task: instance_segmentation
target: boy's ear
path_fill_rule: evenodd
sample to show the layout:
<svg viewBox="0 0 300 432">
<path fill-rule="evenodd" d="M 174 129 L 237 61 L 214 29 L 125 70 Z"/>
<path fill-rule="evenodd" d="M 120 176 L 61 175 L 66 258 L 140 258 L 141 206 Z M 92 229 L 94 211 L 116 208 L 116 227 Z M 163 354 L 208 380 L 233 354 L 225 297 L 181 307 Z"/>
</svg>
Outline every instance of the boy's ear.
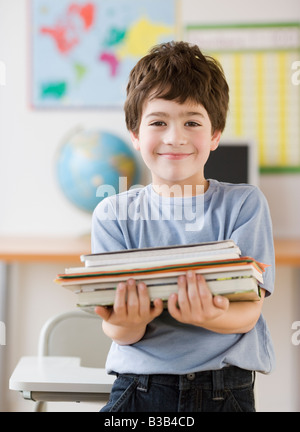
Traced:
<svg viewBox="0 0 300 432">
<path fill-rule="evenodd" d="M 217 149 L 221 138 L 221 131 L 216 130 L 213 134 L 211 140 L 211 151 L 213 151 Z"/>
<path fill-rule="evenodd" d="M 140 150 L 139 139 L 138 135 L 135 132 L 131 131 L 130 131 L 130 135 L 131 139 L 133 145 L 136 150 Z"/>
</svg>

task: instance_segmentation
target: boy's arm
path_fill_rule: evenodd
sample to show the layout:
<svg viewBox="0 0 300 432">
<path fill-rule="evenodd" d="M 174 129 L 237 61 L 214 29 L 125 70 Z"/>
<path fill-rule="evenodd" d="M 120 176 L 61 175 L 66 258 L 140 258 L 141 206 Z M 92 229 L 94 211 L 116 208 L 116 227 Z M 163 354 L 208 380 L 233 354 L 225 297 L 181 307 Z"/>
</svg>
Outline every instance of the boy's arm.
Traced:
<svg viewBox="0 0 300 432">
<path fill-rule="evenodd" d="M 113 308 L 97 307 L 94 311 L 103 318 L 103 332 L 120 345 L 128 345 L 138 342 L 144 335 L 147 324 L 163 312 L 163 303 L 160 299 L 156 299 L 151 307 L 146 285 L 140 282 L 136 287 L 136 283 L 133 279 L 129 279 L 127 283 L 120 283 L 117 288 L 115 300 Z"/>
<path fill-rule="evenodd" d="M 190 272 L 186 278 L 179 278 L 178 283 L 178 294 L 170 295 L 168 306 L 170 314 L 177 320 L 184 323 L 200 326 L 209 330 L 220 333 L 245 333 L 251 330 L 255 325 L 260 316 L 264 297 L 265 291 L 261 289 L 261 300 L 252 302 L 230 302 L 225 297 L 219 296 L 213 297 L 206 283 L 204 278 L 199 275 L 196 276 L 194 272 Z"/>
</svg>

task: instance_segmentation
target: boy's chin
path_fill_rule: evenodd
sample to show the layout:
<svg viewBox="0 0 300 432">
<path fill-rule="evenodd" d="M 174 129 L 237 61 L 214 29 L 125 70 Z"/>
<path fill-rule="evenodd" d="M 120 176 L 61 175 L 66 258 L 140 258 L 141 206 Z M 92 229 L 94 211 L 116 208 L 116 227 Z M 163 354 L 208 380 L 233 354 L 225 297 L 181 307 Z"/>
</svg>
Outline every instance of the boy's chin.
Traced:
<svg viewBox="0 0 300 432">
<path fill-rule="evenodd" d="M 191 184 L 191 182 L 177 181 L 173 181 L 169 180 L 164 183 L 158 183 L 154 181 L 152 184 L 154 189 L 159 195 L 169 197 L 187 197 L 191 196 L 200 195 L 206 191 L 208 182 L 204 182 L 204 184 Z"/>
</svg>

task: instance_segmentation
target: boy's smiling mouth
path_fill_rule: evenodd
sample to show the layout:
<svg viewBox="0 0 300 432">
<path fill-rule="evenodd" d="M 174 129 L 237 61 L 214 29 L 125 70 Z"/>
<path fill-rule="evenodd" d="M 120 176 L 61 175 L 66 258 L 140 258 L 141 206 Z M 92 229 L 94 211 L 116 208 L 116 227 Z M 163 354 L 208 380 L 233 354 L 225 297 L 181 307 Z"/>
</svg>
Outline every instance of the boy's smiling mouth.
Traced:
<svg viewBox="0 0 300 432">
<path fill-rule="evenodd" d="M 166 152 L 164 153 L 157 153 L 158 155 L 163 157 L 167 159 L 174 160 L 179 160 L 184 159 L 190 156 L 193 153 L 180 153 Z"/>
</svg>

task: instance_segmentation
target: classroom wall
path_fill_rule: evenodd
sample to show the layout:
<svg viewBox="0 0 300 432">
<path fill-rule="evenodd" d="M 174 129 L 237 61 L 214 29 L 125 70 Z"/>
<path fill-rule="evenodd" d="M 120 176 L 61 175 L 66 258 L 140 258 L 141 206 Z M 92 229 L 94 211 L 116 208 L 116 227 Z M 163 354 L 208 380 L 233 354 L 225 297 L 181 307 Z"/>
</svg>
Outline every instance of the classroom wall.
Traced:
<svg viewBox="0 0 300 432">
<path fill-rule="evenodd" d="M 79 235 L 90 230 L 90 215 L 77 209 L 65 199 L 57 183 L 54 171 L 56 153 L 65 136 L 76 127 L 95 128 L 103 129 L 117 134 L 131 145 L 125 124 L 122 110 L 113 109 L 109 110 L 32 110 L 29 106 L 29 83 L 30 65 L 28 0 L 0 0 L 0 60 L 6 64 L 6 86 L 1 86 L 0 103 L 0 192 L 3 204 L 0 216 L 0 234 L 26 234 L 30 235 L 51 234 Z M 181 0 L 181 23 L 199 23 L 296 21 L 300 14 L 299 2 L 295 0 L 286 2 L 269 0 L 262 3 L 257 0 L 250 2 L 242 2 L 238 0 L 229 0 L 225 3 L 220 0 L 205 2 L 194 0 Z M 299 201 L 293 199 L 293 188 L 300 185 L 300 175 L 282 176 L 261 176 L 261 187 L 266 190 L 274 220 L 275 233 L 281 236 L 289 236 L 300 235 L 300 224 L 296 221 L 300 211 Z M 278 202 L 285 204 L 278 207 Z M 273 189 L 276 184 L 276 195 Z"/>
<path fill-rule="evenodd" d="M 54 175 L 55 155 L 64 136 L 72 129 L 79 126 L 103 129 L 114 133 L 130 143 L 121 110 L 105 110 L 33 111 L 28 104 L 29 62 L 29 40 L 28 0 L 0 0 L 0 60 L 6 64 L 6 85 L 0 88 L 0 235 L 81 235 L 90 231 L 90 216 L 69 204 L 60 191 Z M 300 320 L 299 295 L 299 269 L 277 268 L 276 290 L 274 296 L 266 301 L 265 312 L 273 337 L 277 355 L 277 370 L 269 377 L 259 377 L 260 409 L 270 411 L 300 411 L 299 378 L 299 348 L 291 344 L 291 326 L 293 321 Z M 39 330 L 44 321 L 53 314 L 73 308 L 73 300 L 69 293 L 63 293 L 53 286 L 53 275 L 60 271 L 55 265 L 14 265 L 11 270 L 10 313 L 6 351 L 9 362 L 7 366 L 7 377 L 21 355 L 35 355 Z M 182 23 L 216 23 L 300 21 L 299 0 L 272 0 L 245 2 L 238 0 L 211 0 L 207 2 L 200 0 L 182 0 L 180 10 Z M 288 175 L 260 175 L 260 186 L 268 199 L 274 226 L 274 235 L 282 237 L 300 237 L 300 202 L 294 198 L 300 187 L 300 174 Z M 31 405 L 22 401 L 19 395 L 9 391 L 6 401 L 6 409 L 11 411 L 31 409 Z"/>
</svg>

